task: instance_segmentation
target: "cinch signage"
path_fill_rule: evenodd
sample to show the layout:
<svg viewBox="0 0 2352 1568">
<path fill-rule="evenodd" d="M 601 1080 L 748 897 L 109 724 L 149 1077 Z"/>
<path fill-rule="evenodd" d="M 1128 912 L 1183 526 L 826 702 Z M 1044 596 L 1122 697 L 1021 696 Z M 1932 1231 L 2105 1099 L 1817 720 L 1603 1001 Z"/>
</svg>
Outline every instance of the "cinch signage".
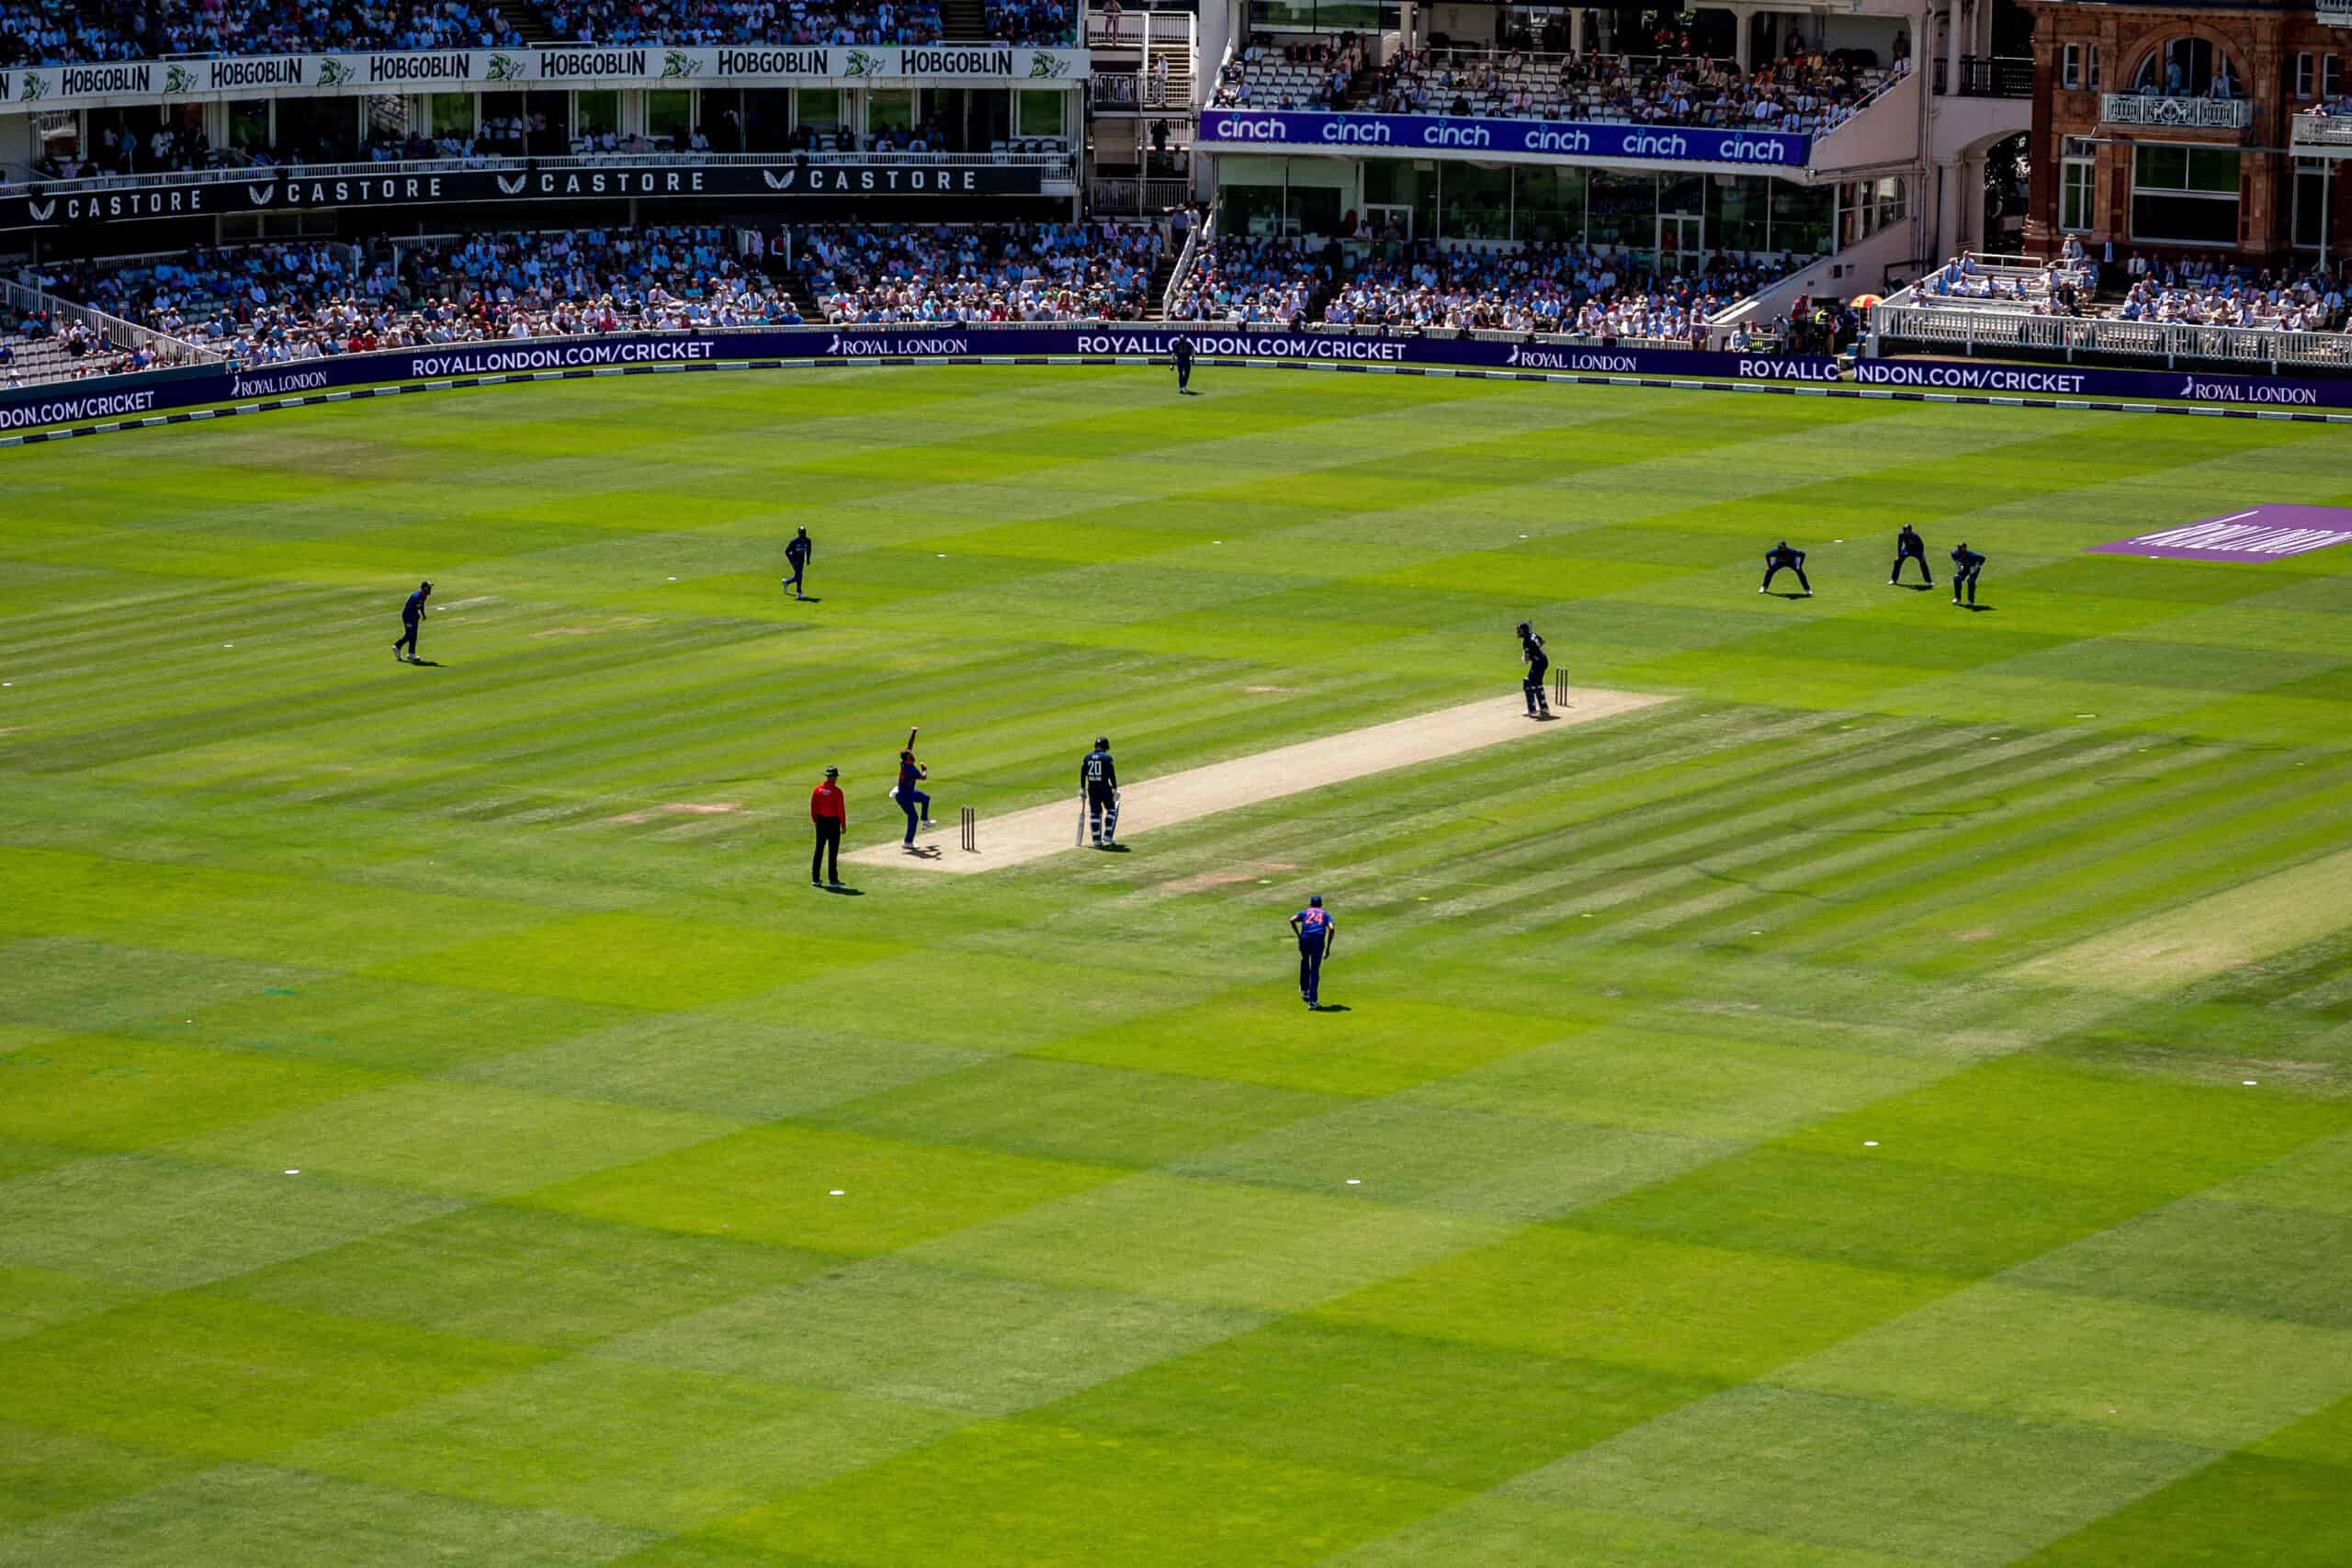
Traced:
<svg viewBox="0 0 2352 1568">
<path fill-rule="evenodd" d="M 1201 119 L 1200 145 L 1211 151 L 1246 151 L 1267 145 L 1312 152 L 1341 152 L 1372 146 L 1407 152 L 1457 152 L 1528 156 L 1572 155 L 1593 158 L 1800 168 L 1808 161 L 1809 136 L 1763 131 L 1587 122 L 1557 122 L 1446 117 L 1284 111 L 1261 111 L 1212 110 Z"/>
<path fill-rule="evenodd" d="M 869 81 L 1013 85 L 1083 80 L 1090 71 L 1088 51 L 984 45 L 875 46 L 871 47 L 617 48 L 590 46 L 488 51 L 450 50 L 343 54 L 286 55 L 183 62 L 126 62 L 0 71 L 0 109 L 64 107 L 181 101 L 210 97 L 366 93 L 406 85 L 479 84 L 486 87 L 540 83 L 652 88 L 706 80 L 779 85 Z"/>
</svg>

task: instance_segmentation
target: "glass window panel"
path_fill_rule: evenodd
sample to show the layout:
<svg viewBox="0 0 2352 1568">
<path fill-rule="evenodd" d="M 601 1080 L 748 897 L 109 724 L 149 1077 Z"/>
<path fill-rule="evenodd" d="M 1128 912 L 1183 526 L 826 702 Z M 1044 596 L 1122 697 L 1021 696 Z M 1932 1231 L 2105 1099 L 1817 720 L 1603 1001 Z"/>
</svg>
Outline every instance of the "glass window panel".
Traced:
<svg viewBox="0 0 2352 1568">
<path fill-rule="evenodd" d="M 649 90 L 646 99 L 647 132 L 650 136 L 683 147 L 691 133 L 694 96 L 691 89 Z"/>
<path fill-rule="evenodd" d="M 1646 173 L 1629 173 L 1595 169 L 1589 175 L 1587 231 L 1589 243 L 1596 246 L 1609 245 L 1647 252 L 1656 245 L 1656 176 Z"/>
<path fill-rule="evenodd" d="M 869 130 L 910 130 L 914 121 L 914 96 L 912 88 L 877 88 L 869 91 L 867 97 L 867 124 Z"/>
<path fill-rule="evenodd" d="M 618 127 L 620 95 L 616 89 L 577 92 L 575 103 L 575 134 L 581 136 L 599 136 L 607 131 L 616 131 Z"/>
<path fill-rule="evenodd" d="M 1766 250 L 1770 194 L 1769 182 L 1759 177 L 1741 175 L 1710 179 L 1706 214 L 1716 248 L 1742 253 Z"/>
<path fill-rule="evenodd" d="M 1807 187 L 1778 181 L 1773 184 L 1770 247 L 1775 251 L 1804 254 L 1824 254 L 1829 249 L 1832 190 L 1829 186 Z"/>
<path fill-rule="evenodd" d="M 1502 240 L 1510 237 L 1510 172 L 1509 168 L 1483 168 L 1470 164 L 1452 164 L 1447 167 L 1442 186 L 1439 231 L 1442 238 L 1466 240 Z"/>
<path fill-rule="evenodd" d="M 265 100 L 235 100 L 229 105 L 229 141 L 232 147 L 240 151 L 257 151 L 268 147 L 271 141 L 268 101 Z"/>
<path fill-rule="evenodd" d="M 448 135 L 469 137 L 475 130 L 476 99 L 470 93 L 440 93 L 428 96 L 426 107 L 427 134 L 436 138 Z"/>
<path fill-rule="evenodd" d="M 1437 205 L 1441 175 L 1435 164 L 1420 169 L 1408 160 L 1368 160 L 1363 170 L 1366 204 L 1411 208 L 1414 238 L 1428 239 L 1437 235 Z"/>
<path fill-rule="evenodd" d="M 1220 182 L 1219 195 L 1222 210 L 1219 232 L 1260 236 L 1280 233 L 1284 193 L 1281 185 L 1227 185 Z"/>
<path fill-rule="evenodd" d="M 2234 199 L 2143 192 L 2135 194 L 2132 204 L 2132 230 L 2135 239 L 2225 245 L 2236 243 L 2238 204 Z"/>
<path fill-rule="evenodd" d="M 1582 241 L 1585 208 L 1585 173 L 1577 168 L 1524 167 L 1516 170 L 1514 239 L 1571 243 Z"/>
<path fill-rule="evenodd" d="M 2187 181 L 2188 148 L 2170 145 L 2142 145 L 2134 149 L 2134 184 L 2136 187 L 2178 189 L 2185 186 Z"/>
<path fill-rule="evenodd" d="M 1018 134 L 1024 137 L 1060 137 L 1063 133 L 1063 109 L 1066 94 L 1052 90 L 1021 90 L 1018 94 Z"/>
<path fill-rule="evenodd" d="M 834 130 L 840 126 L 842 110 L 842 91 L 836 88 L 802 88 L 797 91 L 796 108 L 797 123 L 818 130 Z"/>
<path fill-rule="evenodd" d="M 2216 148 L 2197 148 L 2188 150 L 2187 186 L 2188 189 L 2230 193 L 2235 193 L 2239 187 L 2239 154 L 2235 150 Z"/>
</svg>

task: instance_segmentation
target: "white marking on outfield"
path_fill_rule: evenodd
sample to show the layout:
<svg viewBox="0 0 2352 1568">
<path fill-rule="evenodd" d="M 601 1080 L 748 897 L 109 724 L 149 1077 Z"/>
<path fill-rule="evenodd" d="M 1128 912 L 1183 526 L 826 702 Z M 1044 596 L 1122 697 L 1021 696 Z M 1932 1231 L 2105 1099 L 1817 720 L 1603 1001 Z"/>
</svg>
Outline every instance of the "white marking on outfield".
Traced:
<svg viewBox="0 0 2352 1568">
<path fill-rule="evenodd" d="M 1288 796 L 1513 740 L 1557 736 L 1575 727 L 1669 701 L 1667 695 L 1572 687 L 1566 703 L 1551 723 L 1530 722 L 1514 694 L 1308 741 L 1122 786 L 1121 837 Z M 1068 797 L 1023 811 L 979 819 L 977 852 L 941 847 L 933 853 L 905 852 L 897 839 L 842 857 L 851 863 L 967 874 L 1020 864 L 1074 849 L 1074 838 L 1083 831 L 1076 790 Z"/>
</svg>

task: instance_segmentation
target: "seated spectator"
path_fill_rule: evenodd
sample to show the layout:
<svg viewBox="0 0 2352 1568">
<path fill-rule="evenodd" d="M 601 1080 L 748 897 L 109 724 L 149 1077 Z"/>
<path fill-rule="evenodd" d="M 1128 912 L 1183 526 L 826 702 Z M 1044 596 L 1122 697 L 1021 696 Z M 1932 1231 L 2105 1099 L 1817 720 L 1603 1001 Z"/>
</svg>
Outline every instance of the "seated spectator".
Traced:
<svg viewBox="0 0 2352 1568">
<path fill-rule="evenodd" d="M 806 280 L 827 321 L 842 324 L 938 323 L 1129 319 L 1140 317 L 1165 243 L 1157 227 L 1094 223 L 1043 223 L 978 226 L 842 224 L 796 228 L 792 233 L 797 270 Z"/>
</svg>

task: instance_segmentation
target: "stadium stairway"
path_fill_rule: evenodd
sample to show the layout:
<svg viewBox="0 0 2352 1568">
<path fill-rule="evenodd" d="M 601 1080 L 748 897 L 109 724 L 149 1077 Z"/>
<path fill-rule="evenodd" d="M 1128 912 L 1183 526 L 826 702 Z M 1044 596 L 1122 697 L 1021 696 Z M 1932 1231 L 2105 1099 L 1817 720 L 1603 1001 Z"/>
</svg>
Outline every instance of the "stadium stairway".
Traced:
<svg viewBox="0 0 2352 1568">
<path fill-rule="evenodd" d="M 1171 246 L 1163 254 L 1155 271 L 1144 305 L 1143 320 L 1157 321 L 1164 319 L 1164 301 L 1180 259 L 1181 250 Z"/>
<path fill-rule="evenodd" d="M 945 41 L 988 41 L 992 38 L 983 0 L 941 0 L 940 8 L 942 37 Z"/>
<path fill-rule="evenodd" d="M 549 20 L 546 8 L 538 0 L 506 0 L 503 8 L 513 18 L 528 47 L 540 48 L 567 41 Z"/>
</svg>

